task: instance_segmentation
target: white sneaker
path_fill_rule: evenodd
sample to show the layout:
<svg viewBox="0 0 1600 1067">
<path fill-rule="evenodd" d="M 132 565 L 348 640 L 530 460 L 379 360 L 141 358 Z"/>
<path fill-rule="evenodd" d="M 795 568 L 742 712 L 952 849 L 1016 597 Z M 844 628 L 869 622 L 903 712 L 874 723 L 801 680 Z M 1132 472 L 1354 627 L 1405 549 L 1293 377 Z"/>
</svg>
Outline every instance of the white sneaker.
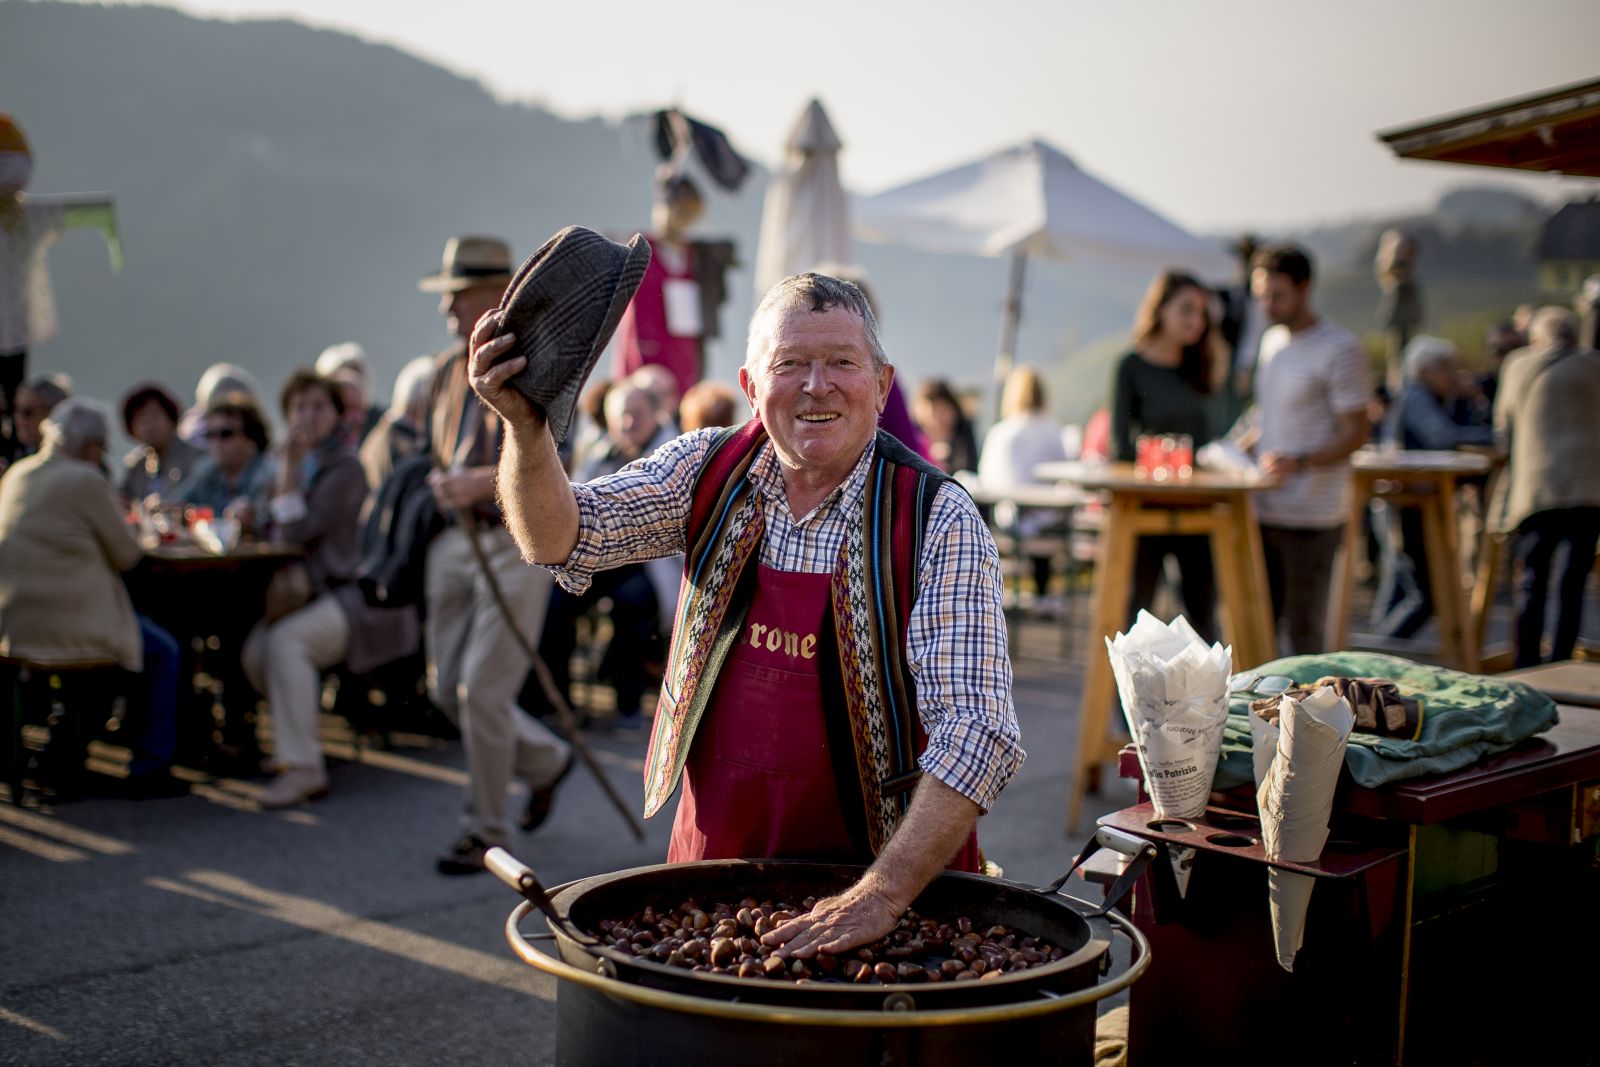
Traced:
<svg viewBox="0 0 1600 1067">
<path fill-rule="evenodd" d="M 258 803 L 262 809 L 271 810 L 297 806 L 326 796 L 329 792 L 328 777 L 322 768 L 306 768 L 290 767 L 285 769 L 258 794 Z"/>
</svg>

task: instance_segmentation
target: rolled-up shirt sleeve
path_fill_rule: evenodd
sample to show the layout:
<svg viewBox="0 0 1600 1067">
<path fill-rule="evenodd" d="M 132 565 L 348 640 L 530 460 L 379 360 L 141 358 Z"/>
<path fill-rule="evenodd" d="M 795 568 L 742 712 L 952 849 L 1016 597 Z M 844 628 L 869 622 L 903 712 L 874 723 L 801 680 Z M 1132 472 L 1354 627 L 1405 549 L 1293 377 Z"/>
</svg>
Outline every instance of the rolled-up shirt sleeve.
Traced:
<svg viewBox="0 0 1600 1067">
<path fill-rule="evenodd" d="M 1012 675 L 1002 603 L 1002 577 L 999 557 L 993 539 L 971 499 L 959 487 L 946 484 L 936 498 L 919 564 L 919 589 L 907 630 L 908 660 L 916 685 L 919 716 L 929 739 L 920 759 L 921 770 L 972 800 L 985 812 L 1014 776 L 1025 758 L 1012 696 Z"/>
<path fill-rule="evenodd" d="M 704 458 L 719 430 L 710 428 L 681 436 L 616 472 L 590 482 L 572 484 L 580 518 L 576 545 L 565 563 L 547 567 L 562 587 L 577 596 L 587 590 L 596 572 L 683 552 L 693 483 Z"/>
</svg>

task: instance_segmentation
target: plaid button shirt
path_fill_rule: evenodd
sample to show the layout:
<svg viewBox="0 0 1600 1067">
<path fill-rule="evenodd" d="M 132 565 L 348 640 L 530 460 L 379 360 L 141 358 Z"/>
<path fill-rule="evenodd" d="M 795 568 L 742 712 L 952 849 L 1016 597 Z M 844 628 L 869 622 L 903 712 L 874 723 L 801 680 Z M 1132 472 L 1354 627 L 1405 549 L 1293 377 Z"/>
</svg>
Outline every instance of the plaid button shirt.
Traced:
<svg viewBox="0 0 1600 1067">
<path fill-rule="evenodd" d="M 949 483 L 935 497 L 919 566 L 918 591 L 907 629 L 907 660 L 915 681 L 919 716 L 929 740 L 919 762 L 921 769 L 987 810 L 1024 760 L 1013 702 L 999 556 L 986 524 L 965 492 Z M 559 582 L 572 593 L 585 591 L 595 571 L 684 552 L 693 483 L 718 429 L 685 434 L 610 476 L 573 486 L 580 516 L 577 545 L 564 566 L 550 568 Z M 766 524 L 759 562 L 776 570 L 819 573 L 833 571 L 852 511 L 860 507 L 873 447 L 868 447 L 848 478 L 816 508 L 798 519 L 791 514 L 771 442 L 762 445 L 749 474 L 761 497 Z"/>
</svg>

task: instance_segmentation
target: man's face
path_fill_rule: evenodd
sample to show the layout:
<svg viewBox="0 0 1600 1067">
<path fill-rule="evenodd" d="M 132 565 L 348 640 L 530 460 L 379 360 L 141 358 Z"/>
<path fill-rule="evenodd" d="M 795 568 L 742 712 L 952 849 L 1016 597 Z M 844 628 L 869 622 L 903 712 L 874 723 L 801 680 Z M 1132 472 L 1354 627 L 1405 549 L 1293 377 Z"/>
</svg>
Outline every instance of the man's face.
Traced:
<svg viewBox="0 0 1600 1067">
<path fill-rule="evenodd" d="M 495 285 L 473 287 L 443 294 L 440 306 L 440 312 L 447 317 L 448 327 L 453 335 L 465 341 L 469 338 L 477 322 L 484 314 L 498 306 L 504 287 Z"/>
<path fill-rule="evenodd" d="M 867 343 L 863 319 L 848 309 L 836 306 L 819 313 L 803 307 L 782 313 L 762 355 L 740 371 L 740 383 L 752 407 L 767 429 L 781 463 L 788 469 L 842 482 L 875 434 L 893 376 L 893 367 L 875 368 Z"/>
<path fill-rule="evenodd" d="M 1308 303 L 1310 284 L 1298 285 L 1283 274 L 1258 268 L 1252 274 L 1252 286 L 1253 292 L 1269 322 L 1274 325 L 1293 322 L 1299 319 L 1305 311 Z"/>
<path fill-rule="evenodd" d="M 255 444 L 244 434 L 243 419 L 237 413 L 227 412 L 208 415 L 205 433 L 209 454 L 217 466 L 226 474 L 231 476 L 240 473 L 259 452 Z"/>
</svg>

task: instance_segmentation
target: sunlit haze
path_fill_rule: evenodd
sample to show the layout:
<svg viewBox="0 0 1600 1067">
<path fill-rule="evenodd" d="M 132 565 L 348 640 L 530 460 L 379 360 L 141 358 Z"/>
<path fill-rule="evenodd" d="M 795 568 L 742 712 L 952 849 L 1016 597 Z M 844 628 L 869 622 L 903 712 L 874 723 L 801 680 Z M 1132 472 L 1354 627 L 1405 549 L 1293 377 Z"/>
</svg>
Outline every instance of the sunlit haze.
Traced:
<svg viewBox="0 0 1600 1067">
<path fill-rule="evenodd" d="M 433 5 L 362 0 L 203 0 L 176 6 L 195 15 L 247 18 L 287 17 L 394 45 L 482 82 L 503 98 L 539 103 L 565 116 L 613 118 L 674 103 L 725 129 L 744 153 L 771 164 L 805 100 L 820 95 L 847 145 L 841 163 L 848 186 L 869 193 L 1034 136 L 1051 141 L 1087 168 L 1195 230 L 1295 225 L 1429 205 L 1443 189 L 1471 182 L 1509 184 L 1547 199 L 1595 184 L 1393 159 L 1374 132 L 1595 76 L 1600 5 L 1588 0 L 1422 0 L 1410 3 L 1364 0 L 1316 6 L 1257 0 L 1218 3 L 951 2 L 783 6 L 708 0 L 688 3 L 522 4 L 469 0 Z"/>
</svg>

